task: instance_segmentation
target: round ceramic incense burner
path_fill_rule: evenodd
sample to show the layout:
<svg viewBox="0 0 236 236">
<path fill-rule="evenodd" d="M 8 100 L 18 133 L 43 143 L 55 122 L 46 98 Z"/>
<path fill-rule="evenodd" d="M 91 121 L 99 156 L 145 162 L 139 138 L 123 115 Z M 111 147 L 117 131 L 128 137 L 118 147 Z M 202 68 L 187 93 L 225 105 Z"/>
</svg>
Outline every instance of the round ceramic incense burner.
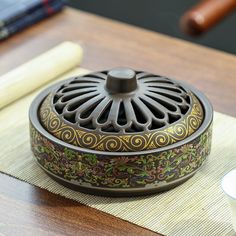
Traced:
<svg viewBox="0 0 236 236">
<path fill-rule="evenodd" d="M 103 71 L 80 76 L 55 84 L 39 94 L 32 103 L 29 111 L 32 150 L 40 166 L 53 178 L 64 185 L 73 189 L 94 194 L 117 196 L 131 196 L 152 193 L 170 189 L 182 183 L 192 176 L 201 166 L 210 152 L 211 142 L 211 126 L 213 115 L 212 107 L 206 97 L 199 91 L 179 81 L 141 71 L 135 71 L 125 68 L 118 68 L 108 71 Z"/>
</svg>

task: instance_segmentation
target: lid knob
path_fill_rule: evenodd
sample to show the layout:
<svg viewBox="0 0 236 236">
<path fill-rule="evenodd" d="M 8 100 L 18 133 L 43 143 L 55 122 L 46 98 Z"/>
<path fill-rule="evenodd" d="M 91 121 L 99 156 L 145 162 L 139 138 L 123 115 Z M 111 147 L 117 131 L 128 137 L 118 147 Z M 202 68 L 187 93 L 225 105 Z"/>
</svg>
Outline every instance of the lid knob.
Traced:
<svg viewBox="0 0 236 236">
<path fill-rule="evenodd" d="M 137 89 L 137 84 L 136 75 L 135 71 L 132 70 L 128 68 L 116 68 L 109 71 L 107 76 L 106 85 L 108 92 L 113 93 L 128 93 L 133 91 Z"/>
</svg>

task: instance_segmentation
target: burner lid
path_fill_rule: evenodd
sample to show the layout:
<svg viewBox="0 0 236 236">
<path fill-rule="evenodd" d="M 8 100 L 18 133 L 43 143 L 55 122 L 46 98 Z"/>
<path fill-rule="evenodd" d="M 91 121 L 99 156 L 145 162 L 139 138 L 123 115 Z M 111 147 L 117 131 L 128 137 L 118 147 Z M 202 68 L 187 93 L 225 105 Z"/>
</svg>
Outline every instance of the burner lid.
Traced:
<svg viewBox="0 0 236 236">
<path fill-rule="evenodd" d="M 40 108 L 39 117 L 42 124 L 47 131 L 62 141 L 81 147 L 94 150 L 120 152 L 130 152 L 157 149 L 180 141 L 186 138 L 195 132 L 200 126 L 204 118 L 204 112 L 201 104 L 189 87 L 169 78 L 140 71 L 136 71 L 126 68 L 118 68 L 108 71 L 98 72 L 76 77 L 68 80 L 62 85 L 54 87 L 52 92 L 45 99 Z"/>
</svg>

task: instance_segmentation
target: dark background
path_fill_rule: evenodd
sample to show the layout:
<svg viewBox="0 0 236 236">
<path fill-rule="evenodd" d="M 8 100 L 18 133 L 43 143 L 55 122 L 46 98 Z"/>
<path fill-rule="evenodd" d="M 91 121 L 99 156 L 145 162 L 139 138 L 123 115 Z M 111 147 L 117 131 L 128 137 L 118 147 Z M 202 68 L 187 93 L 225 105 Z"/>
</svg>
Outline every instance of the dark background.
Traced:
<svg viewBox="0 0 236 236">
<path fill-rule="evenodd" d="M 68 0 L 70 6 L 86 11 L 121 21 L 165 34 L 180 38 L 228 52 L 236 54 L 236 12 L 232 14 L 224 20 L 213 29 L 201 37 L 195 38 L 188 37 L 181 32 L 179 26 L 179 20 L 185 11 L 193 6 L 201 0 L 95 0 Z M 79 21 L 78 23 L 78 31 L 79 29 Z"/>
</svg>

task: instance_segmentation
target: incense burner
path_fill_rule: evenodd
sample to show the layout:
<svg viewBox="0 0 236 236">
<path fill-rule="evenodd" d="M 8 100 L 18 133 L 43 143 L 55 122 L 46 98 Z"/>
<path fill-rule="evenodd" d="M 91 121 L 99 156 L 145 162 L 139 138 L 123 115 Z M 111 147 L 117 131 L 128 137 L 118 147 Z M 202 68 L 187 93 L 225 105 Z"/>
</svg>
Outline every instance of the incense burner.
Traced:
<svg viewBox="0 0 236 236">
<path fill-rule="evenodd" d="M 31 142 L 31 148 L 38 163 L 53 179 L 70 188 L 88 193 L 113 196 L 132 196 L 153 193 L 168 190 L 186 181 L 201 167 L 210 152 L 213 111 L 212 107 L 205 95 L 196 89 L 182 82 L 162 76 L 140 71 L 136 71 L 126 68 L 118 68 L 107 71 L 103 71 L 72 78 L 58 83 L 48 88 L 39 94 L 32 103 L 29 111 Z"/>
</svg>

